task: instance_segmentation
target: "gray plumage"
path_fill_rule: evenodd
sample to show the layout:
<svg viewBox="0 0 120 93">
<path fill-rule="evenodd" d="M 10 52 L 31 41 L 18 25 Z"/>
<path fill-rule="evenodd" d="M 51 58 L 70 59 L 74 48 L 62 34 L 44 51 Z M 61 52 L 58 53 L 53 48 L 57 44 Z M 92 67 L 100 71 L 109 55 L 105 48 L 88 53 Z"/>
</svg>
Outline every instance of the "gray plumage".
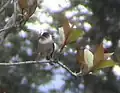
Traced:
<svg viewBox="0 0 120 93">
<path fill-rule="evenodd" d="M 37 50 L 38 56 L 37 54 L 36 60 L 40 60 L 44 58 L 48 59 L 48 61 L 51 57 L 52 58 L 54 51 L 54 42 L 52 38 L 52 35 L 47 32 L 43 32 L 40 36 L 38 40 L 38 46 Z"/>
</svg>

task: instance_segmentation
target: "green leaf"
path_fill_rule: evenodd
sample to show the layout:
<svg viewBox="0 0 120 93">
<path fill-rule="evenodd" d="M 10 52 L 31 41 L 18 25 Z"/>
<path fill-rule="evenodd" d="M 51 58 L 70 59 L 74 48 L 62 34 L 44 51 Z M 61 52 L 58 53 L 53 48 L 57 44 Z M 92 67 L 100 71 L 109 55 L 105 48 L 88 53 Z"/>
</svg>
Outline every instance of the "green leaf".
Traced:
<svg viewBox="0 0 120 93">
<path fill-rule="evenodd" d="M 78 38 L 84 34 L 84 32 L 80 30 L 75 30 L 71 31 L 71 32 L 67 40 L 68 44 L 69 43 L 76 41 Z"/>
<path fill-rule="evenodd" d="M 93 70 L 97 70 L 109 67 L 112 67 L 118 64 L 116 63 L 112 60 L 103 60 L 105 61 L 101 61 L 97 66 L 95 66 Z"/>
</svg>

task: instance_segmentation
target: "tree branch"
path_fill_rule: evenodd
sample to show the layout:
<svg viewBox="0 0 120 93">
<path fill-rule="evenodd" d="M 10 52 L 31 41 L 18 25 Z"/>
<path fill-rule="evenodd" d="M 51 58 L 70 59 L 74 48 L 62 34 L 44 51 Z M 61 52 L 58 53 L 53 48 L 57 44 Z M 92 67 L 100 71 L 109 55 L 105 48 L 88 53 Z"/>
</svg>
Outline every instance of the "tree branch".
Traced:
<svg viewBox="0 0 120 93">
<path fill-rule="evenodd" d="M 11 0 L 9 0 L 0 8 L 0 12 L 1 14 L 6 7 L 7 7 Z"/>
<path fill-rule="evenodd" d="M 77 73 L 72 71 L 73 70 L 69 70 L 71 69 L 62 63 L 63 62 L 57 61 L 56 63 L 61 66 L 61 67 L 65 69 L 72 75 L 76 77 L 80 76 L 84 76 L 83 75 L 81 71 Z"/>
<path fill-rule="evenodd" d="M 62 63 L 63 62 L 58 61 L 54 61 L 48 60 L 50 61 L 27 61 L 12 63 L 14 62 L 4 63 L 0 63 L 0 66 L 14 66 L 28 64 L 36 64 L 41 63 L 39 64 L 51 63 L 51 62 L 55 64 L 57 64 L 68 71 L 70 74 L 76 77 L 84 75 L 80 72 L 78 73 L 71 71 L 73 70 L 69 70 L 71 69 Z"/>
<path fill-rule="evenodd" d="M 50 61 L 22 61 L 24 62 L 20 62 L 12 63 L 14 62 L 4 63 L 0 63 L 0 66 L 7 66 L 20 65 L 28 64 L 32 64 L 45 63 L 50 63 Z"/>
</svg>

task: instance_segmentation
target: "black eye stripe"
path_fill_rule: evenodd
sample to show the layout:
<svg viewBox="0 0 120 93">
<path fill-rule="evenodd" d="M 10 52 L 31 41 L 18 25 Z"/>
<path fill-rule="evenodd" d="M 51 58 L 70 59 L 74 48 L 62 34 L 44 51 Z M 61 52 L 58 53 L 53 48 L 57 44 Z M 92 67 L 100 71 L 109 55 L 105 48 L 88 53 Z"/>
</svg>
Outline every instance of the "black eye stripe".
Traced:
<svg viewBox="0 0 120 93">
<path fill-rule="evenodd" d="M 53 38 L 51 34 L 47 32 L 43 32 L 43 34 L 42 32 L 38 38 L 39 39 L 44 40 L 42 41 L 46 40 L 50 41 L 51 39 L 52 38 Z"/>
<path fill-rule="evenodd" d="M 50 34 L 48 32 L 44 32 L 42 35 L 42 36 L 47 38 L 47 36 L 48 38 Z"/>
</svg>

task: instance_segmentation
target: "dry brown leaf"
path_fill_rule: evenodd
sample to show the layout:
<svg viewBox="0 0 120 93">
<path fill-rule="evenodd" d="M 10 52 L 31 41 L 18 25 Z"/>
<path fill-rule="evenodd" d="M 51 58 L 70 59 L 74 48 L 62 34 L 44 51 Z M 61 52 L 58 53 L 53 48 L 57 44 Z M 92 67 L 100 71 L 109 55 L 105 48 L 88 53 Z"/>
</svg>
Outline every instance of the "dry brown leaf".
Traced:
<svg viewBox="0 0 120 93">
<path fill-rule="evenodd" d="M 104 50 L 102 42 L 100 45 L 97 45 L 96 50 L 94 54 L 94 65 L 98 64 L 101 60 L 104 60 Z"/>
<path fill-rule="evenodd" d="M 94 62 L 93 66 L 89 67 L 88 65 L 90 65 L 89 62 L 90 60 L 91 62 L 91 58 L 88 57 L 93 57 L 89 55 L 91 55 L 89 52 L 86 56 L 84 53 L 84 51 L 82 50 L 77 50 L 77 61 L 80 66 L 80 69 L 83 71 L 81 72 L 85 74 L 83 75 L 90 73 L 88 72 L 93 72 L 93 71 L 101 68 L 102 70 L 102 68 L 114 66 L 115 64 L 113 61 L 109 60 L 106 59 L 111 56 L 113 53 L 105 53 L 104 55 L 104 49 L 102 43 L 99 45 L 97 45 L 96 50 L 94 54 L 94 61 L 92 62 Z M 88 63 L 85 62 L 85 56 L 88 58 L 87 60 Z"/>
<path fill-rule="evenodd" d="M 62 51 L 65 46 L 68 42 L 68 37 L 69 39 L 70 34 L 73 30 L 73 26 L 70 27 L 69 22 L 69 21 L 65 16 L 61 14 L 60 20 L 62 24 L 64 32 L 65 40 L 60 50 L 60 53 Z"/>
<path fill-rule="evenodd" d="M 35 12 L 37 5 L 37 0 L 18 0 L 18 3 L 22 13 L 24 19 L 29 19 L 30 16 Z"/>
<path fill-rule="evenodd" d="M 84 51 L 82 50 L 77 50 L 77 56 L 76 54 L 78 64 L 81 64 L 79 65 L 84 64 L 85 64 L 84 59 Z"/>
<path fill-rule="evenodd" d="M 67 38 L 70 31 L 71 31 L 71 27 L 70 27 L 68 19 L 63 15 L 61 15 L 61 21 L 63 28 L 65 36 L 65 38 Z"/>
<path fill-rule="evenodd" d="M 94 65 L 91 69 L 90 71 L 93 71 L 97 69 L 102 68 L 113 66 L 115 63 L 111 61 L 112 60 L 107 60 L 109 56 L 110 57 L 113 53 L 104 53 L 104 50 L 102 42 L 97 48 L 95 52 L 94 57 L 95 58 L 94 61 Z M 109 61 L 110 63 L 107 62 Z M 107 63 L 105 63 L 106 61 Z"/>
</svg>

